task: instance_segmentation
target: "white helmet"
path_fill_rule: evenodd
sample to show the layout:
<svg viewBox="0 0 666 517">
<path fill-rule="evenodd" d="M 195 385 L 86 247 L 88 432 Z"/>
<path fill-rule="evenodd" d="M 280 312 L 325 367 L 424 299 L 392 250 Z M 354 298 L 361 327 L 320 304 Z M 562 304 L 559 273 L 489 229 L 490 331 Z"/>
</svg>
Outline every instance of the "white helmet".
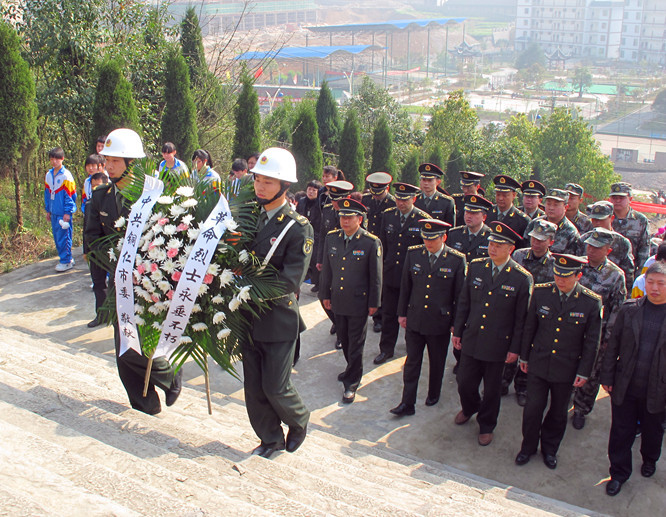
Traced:
<svg viewBox="0 0 666 517">
<path fill-rule="evenodd" d="M 296 163 L 292 154 L 287 149 L 273 147 L 265 150 L 260 156 L 254 167 L 250 172 L 268 177 L 275 178 L 286 182 L 293 183 L 297 183 Z"/>
<path fill-rule="evenodd" d="M 129 158 L 144 158 L 146 155 L 144 151 L 140 136 L 133 130 L 125 128 L 120 128 L 114 130 L 108 135 L 104 145 L 104 149 L 100 153 L 101 155 L 114 157 Z"/>
</svg>

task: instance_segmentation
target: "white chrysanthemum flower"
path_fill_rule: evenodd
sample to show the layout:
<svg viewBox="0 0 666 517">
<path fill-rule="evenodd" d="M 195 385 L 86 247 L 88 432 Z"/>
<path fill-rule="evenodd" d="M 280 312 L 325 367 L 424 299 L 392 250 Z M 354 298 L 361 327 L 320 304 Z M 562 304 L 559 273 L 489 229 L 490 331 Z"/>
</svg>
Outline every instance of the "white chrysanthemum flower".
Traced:
<svg viewBox="0 0 666 517">
<path fill-rule="evenodd" d="M 151 245 L 154 247 L 160 247 L 164 245 L 165 241 L 164 237 L 160 236 L 157 236 L 151 243 Z"/>
<path fill-rule="evenodd" d="M 159 282 L 163 279 L 163 275 L 161 271 L 158 269 L 151 273 L 150 277 L 153 282 Z"/>
<path fill-rule="evenodd" d="M 176 195 L 185 197 L 189 197 L 193 196 L 194 192 L 194 188 L 187 186 L 180 186 L 176 191 Z"/>
<path fill-rule="evenodd" d="M 239 259 L 241 263 L 247 263 L 249 259 L 249 255 L 247 251 L 248 250 L 241 250 L 239 253 Z"/>
<path fill-rule="evenodd" d="M 175 248 L 176 249 L 180 249 L 180 248 L 183 244 L 183 242 L 179 239 L 173 238 L 168 241 L 166 245 L 167 249 Z"/>
<path fill-rule="evenodd" d="M 165 250 L 160 248 L 160 249 L 156 250 L 159 252 L 156 255 L 156 260 L 161 263 L 165 261 L 167 258 L 167 254 Z"/>
<path fill-rule="evenodd" d="M 163 233 L 168 236 L 170 236 L 176 233 L 176 225 L 170 224 L 166 224 L 163 229 Z"/>
<path fill-rule="evenodd" d="M 236 297 L 235 297 L 229 302 L 228 306 L 231 312 L 235 312 L 241 305 L 241 301 Z"/>
<path fill-rule="evenodd" d="M 218 264 L 212 263 L 208 266 L 207 273 L 212 275 L 217 276 L 220 270 L 220 266 Z"/>
<path fill-rule="evenodd" d="M 176 265 L 171 259 L 167 259 L 162 266 L 163 271 L 167 274 L 171 274 L 175 271 L 176 267 Z"/>
<path fill-rule="evenodd" d="M 157 203 L 164 205 L 168 205 L 172 203 L 173 203 L 173 198 L 170 196 L 162 196 L 158 198 Z"/>
<path fill-rule="evenodd" d="M 182 270 L 184 269 L 187 262 L 188 255 L 180 255 L 176 262 L 178 269 Z"/>
<path fill-rule="evenodd" d="M 209 286 L 203 283 L 202 283 L 199 288 L 198 292 L 198 296 L 202 296 L 205 295 L 209 288 Z"/>
<path fill-rule="evenodd" d="M 116 247 L 117 251 L 121 251 L 122 248 L 124 243 L 124 239 L 119 239 L 117 243 L 116 242 Z"/>
<path fill-rule="evenodd" d="M 181 336 L 180 340 L 180 344 L 190 344 L 192 343 L 192 339 L 190 337 L 186 336 Z"/>
<path fill-rule="evenodd" d="M 116 220 L 114 224 L 115 228 L 119 228 L 117 229 L 124 227 L 126 223 L 126 221 L 125 217 L 121 216 Z"/>
<path fill-rule="evenodd" d="M 147 231 L 142 238 L 142 240 L 145 240 L 150 244 L 153 238 L 156 234 L 154 230 L 152 228 Z M 160 229 L 161 232 L 161 227 L 159 227 Z"/>
<path fill-rule="evenodd" d="M 227 338 L 231 333 L 231 330 L 227 328 L 225 328 L 223 329 L 217 333 L 217 339 L 219 340 L 223 340 Z"/>
<path fill-rule="evenodd" d="M 155 261 L 159 261 L 158 258 L 160 256 L 160 252 L 163 251 L 159 248 L 156 247 L 149 250 L 148 251 L 148 256 L 151 260 Z"/>
<path fill-rule="evenodd" d="M 177 205 L 173 204 L 170 208 L 170 214 L 175 217 L 182 215 L 187 211 L 179 205 Z"/>
<path fill-rule="evenodd" d="M 189 228 L 187 231 L 188 239 L 189 237 L 190 241 L 195 241 L 198 237 L 201 231 L 199 228 Z"/>
<path fill-rule="evenodd" d="M 190 257 L 189 256 L 194 246 L 190 244 L 191 245 L 188 245 L 183 248 L 183 252 L 186 257 Z"/>
<path fill-rule="evenodd" d="M 213 322 L 214 324 L 218 324 L 225 320 L 226 318 L 226 314 L 223 312 L 218 312 L 214 314 L 213 318 Z"/>
<path fill-rule="evenodd" d="M 148 291 L 143 291 L 141 297 L 147 302 L 152 304 L 153 302 L 150 293 L 146 292 Z"/>
<path fill-rule="evenodd" d="M 161 312 L 158 304 L 153 304 L 148 307 L 148 312 L 149 312 L 154 315 L 158 315 Z"/>
<path fill-rule="evenodd" d="M 219 295 L 216 295 L 212 297 L 211 301 L 215 304 L 220 304 L 224 302 L 224 298 L 223 297 Z"/>
<path fill-rule="evenodd" d="M 150 280 L 151 279 L 146 276 L 142 278 L 141 283 L 141 284 L 145 290 L 149 292 L 153 292 L 154 290 L 154 286 Z"/>
<path fill-rule="evenodd" d="M 197 205 L 198 201 L 194 198 L 190 198 L 182 202 L 180 206 L 185 209 L 188 209 L 193 207 Z"/>
<path fill-rule="evenodd" d="M 162 326 L 160 322 L 154 321 L 151 326 L 156 330 L 160 331 Z"/>
<path fill-rule="evenodd" d="M 135 285 L 134 287 L 134 291 L 137 296 L 142 297 L 145 292 L 139 285 Z"/>
<path fill-rule="evenodd" d="M 233 279 L 233 273 L 230 269 L 225 269 L 220 275 L 219 277 L 220 281 L 220 286 L 223 287 L 227 286 Z"/>
<path fill-rule="evenodd" d="M 223 222 L 225 226 L 228 230 L 232 232 L 236 230 L 238 226 L 237 222 L 236 222 L 233 218 L 229 217 L 223 220 Z"/>
<path fill-rule="evenodd" d="M 243 287 L 242 287 L 237 295 L 238 299 L 242 302 L 245 302 L 251 299 L 250 292 L 251 286 L 245 286 Z"/>
<path fill-rule="evenodd" d="M 201 332 L 207 330 L 208 330 L 208 326 L 204 323 L 203 322 L 199 322 L 192 325 L 192 329 L 196 332 Z"/>
<path fill-rule="evenodd" d="M 117 258 L 113 248 L 109 248 L 108 253 L 108 255 L 111 261 L 117 261 Z"/>
<path fill-rule="evenodd" d="M 164 280 L 160 280 L 159 282 L 158 280 L 157 286 L 162 292 L 166 293 L 171 289 L 171 285 L 168 281 Z"/>
<path fill-rule="evenodd" d="M 150 222 L 155 222 L 162 218 L 163 217 L 163 213 L 160 211 L 151 215 L 151 216 L 149 219 Z"/>
<path fill-rule="evenodd" d="M 193 306 L 191 313 L 196 313 L 201 312 L 201 307 L 200 305 L 195 303 Z"/>
<path fill-rule="evenodd" d="M 192 221 L 194 218 L 194 216 L 190 214 L 186 214 L 188 215 L 183 216 L 181 220 L 182 223 L 186 225 L 189 225 Z"/>
<path fill-rule="evenodd" d="M 140 305 L 136 304 L 134 306 L 134 310 L 136 314 L 143 314 L 144 310 L 144 307 Z"/>
<path fill-rule="evenodd" d="M 145 325 L 145 321 L 140 317 L 141 316 L 135 315 L 135 321 L 136 325 Z"/>
</svg>

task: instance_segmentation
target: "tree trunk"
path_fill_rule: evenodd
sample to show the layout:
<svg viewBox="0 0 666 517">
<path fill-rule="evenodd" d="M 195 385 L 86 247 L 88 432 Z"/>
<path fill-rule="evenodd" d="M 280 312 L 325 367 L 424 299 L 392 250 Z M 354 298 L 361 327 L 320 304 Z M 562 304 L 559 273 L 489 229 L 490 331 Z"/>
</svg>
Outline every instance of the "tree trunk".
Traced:
<svg viewBox="0 0 666 517">
<path fill-rule="evenodd" d="M 13 177 L 15 189 L 16 217 L 17 215 L 17 230 L 20 231 L 23 227 L 23 212 L 21 196 L 21 190 L 19 173 L 19 169 L 17 165 L 14 165 L 13 170 Z"/>
</svg>

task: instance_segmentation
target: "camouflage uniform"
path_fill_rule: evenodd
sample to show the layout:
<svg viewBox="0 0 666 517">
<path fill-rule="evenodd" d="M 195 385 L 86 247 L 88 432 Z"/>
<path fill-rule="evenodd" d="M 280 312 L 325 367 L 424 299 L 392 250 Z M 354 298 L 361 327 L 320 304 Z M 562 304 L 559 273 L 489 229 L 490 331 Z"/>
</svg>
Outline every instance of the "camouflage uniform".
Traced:
<svg viewBox="0 0 666 517">
<path fill-rule="evenodd" d="M 525 248 L 514 251 L 512 258 L 532 274 L 535 285 L 554 281 L 553 266 L 553 258 L 552 254 L 549 250 L 540 258 L 535 257 L 531 248 Z"/>
<path fill-rule="evenodd" d="M 642 214 L 631 209 L 623 220 L 615 217 L 612 223 L 613 230 L 627 238 L 631 243 L 632 247 L 632 251 L 635 261 L 635 271 L 640 270 L 645 262 L 649 257 L 650 242 L 649 241 L 649 226 L 648 219 Z"/>
<path fill-rule="evenodd" d="M 610 333 L 620 308 L 626 298 L 627 293 L 624 275 L 620 267 L 607 259 L 597 267 L 593 267 L 588 264 L 583 267 L 583 275 L 580 280 L 580 284 L 601 296 L 603 303 L 603 316 L 601 342 L 592 373 L 584 386 L 577 389 L 574 395 L 574 411 L 585 415 L 592 411 L 599 388 L 599 378 L 601 365 Z"/>
<path fill-rule="evenodd" d="M 631 243 L 627 238 L 620 234 L 613 231 L 613 241 L 611 245 L 612 250 L 608 257 L 608 259 L 621 268 L 625 275 L 626 292 L 630 294 L 634 279 L 635 266 Z M 581 236 L 581 246 L 577 255 L 582 256 L 586 255 L 585 246 L 584 242 L 594 231 L 590 231 Z"/>
<path fill-rule="evenodd" d="M 579 211 L 577 212 L 571 221 L 581 235 L 590 231 L 594 228 L 588 216 Z"/>
<path fill-rule="evenodd" d="M 558 223 L 554 223 L 558 226 L 553 245 L 550 247 L 550 251 L 554 253 L 569 254 L 576 255 L 580 245 L 580 234 L 574 225 L 565 217 Z M 545 216 L 532 220 L 525 230 L 524 237 L 525 239 L 530 240 L 528 235 L 534 228 L 535 222 L 539 220 L 546 220 Z"/>
</svg>

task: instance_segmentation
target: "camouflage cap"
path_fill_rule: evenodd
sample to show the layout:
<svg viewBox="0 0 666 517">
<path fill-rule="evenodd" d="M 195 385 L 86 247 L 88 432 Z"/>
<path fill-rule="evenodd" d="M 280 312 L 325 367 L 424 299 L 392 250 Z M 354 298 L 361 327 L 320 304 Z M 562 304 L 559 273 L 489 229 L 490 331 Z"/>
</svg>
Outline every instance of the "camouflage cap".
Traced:
<svg viewBox="0 0 666 517">
<path fill-rule="evenodd" d="M 565 186 L 565 190 L 572 194 L 579 196 L 583 196 L 584 190 L 582 186 L 578 184 L 572 183 L 567 183 Z"/>
<path fill-rule="evenodd" d="M 602 200 L 587 206 L 586 211 L 588 216 L 593 219 L 605 219 L 613 214 L 613 206 L 611 202 L 604 200 Z"/>
<path fill-rule="evenodd" d="M 595 228 L 583 243 L 598 247 L 610 246 L 613 241 L 613 232 L 604 228 Z"/>
<path fill-rule="evenodd" d="M 573 275 L 581 271 L 582 267 L 587 263 L 587 259 L 584 257 L 580 257 L 568 254 L 557 254 L 553 253 L 554 260 L 553 267 L 553 271 L 555 275 L 565 277 Z"/>
<path fill-rule="evenodd" d="M 557 225 L 548 221 L 544 219 L 536 219 L 533 228 L 528 235 L 542 241 L 553 240 L 557 231 Z"/>
<path fill-rule="evenodd" d="M 423 239 L 429 240 L 434 239 L 443 235 L 446 234 L 451 225 L 443 221 L 438 220 L 434 219 L 419 219 L 420 229 L 420 234 Z"/>
<path fill-rule="evenodd" d="M 632 196 L 632 188 L 630 184 L 625 182 L 619 182 L 611 185 L 611 189 L 610 196 Z"/>
<path fill-rule="evenodd" d="M 552 199 L 566 203 L 568 203 L 569 198 L 569 194 L 566 190 L 560 189 L 550 189 L 547 196 L 545 196 L 545 199 Z"/>
</svg>

